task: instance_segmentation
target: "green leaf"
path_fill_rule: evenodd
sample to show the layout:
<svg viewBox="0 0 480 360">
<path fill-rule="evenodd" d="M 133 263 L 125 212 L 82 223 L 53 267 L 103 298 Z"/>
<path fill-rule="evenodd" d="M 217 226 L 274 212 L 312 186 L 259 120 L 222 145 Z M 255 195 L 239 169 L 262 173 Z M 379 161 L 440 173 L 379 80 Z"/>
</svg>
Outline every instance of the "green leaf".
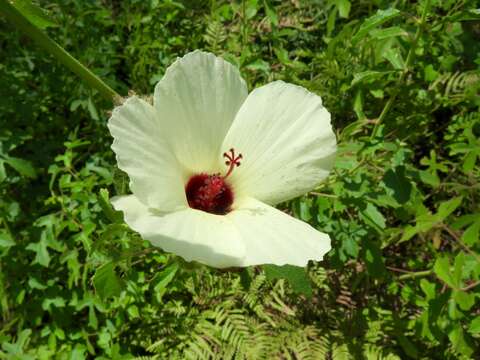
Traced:
<svg viewBox="0 0 480 360">
<path fill-rule="evenodd" d="M 465 336 L 464 332 L 461 325 L 458 322 L 448 335 L 449 339 L 453 346 L 455 351 L 460 353 L 468 357 L 472 355 L 474 350 L 472 348 L 467 342 Z"/>
<path fill-rule="evenodd" d="M 27 177 L 34 178 L 36 177 L 36 173 L 34 168 L 30 162 L 26 160 L 18 158 L 8 156 L 3 159 L 4 162 L 9 165 L 22 175 Z"/>
<path fill-rule="evenodd" d="M 358 120 L 362 120 L 366 118 L 366 116 L 364 112 L 363 103 L 363 94 L 362 89 L 358 89 L 355 95 L 354 101 L 353 108 L 358 119 Z M 344 134 L 348 134 L 348 131 L 345 130 L 352 124 L 346 126 L 342 132 L 342 136 Z M 353 126 L 357 127 L 359 123 L 355 122 Z"/>
<path fill-rule="evenodd" d="M 0 232 L 0 248 L 8 248 L 13 246 L 16 244 L 15 242 L 9 233 L 5 230 L 1 229 Z"/>
<path fill-rule="evenodd" d="M 40 241 L 36 243 L 30 243 L 25 249 L 30 250 L 36 253 L 35 259 L 34 259 L 33 263 L 37 263 L 45 267 L 48 267 L 51 259 L 47 248 L 47 243 L 44 241 Z"/>
<path fill-rule="evenodd" d="M 458 287 L 454 280 L 452 274 L 450 270 L 450 263 L 448 258 L 446 257 L 440 257 L 436 259 L 433 270 L 438 277 L 440 279 L 448 285 L 453 288 L 454 288 Z"/>
<path fill-rule="evenodd" d="M 457 291 L 454 291 L 453 296 L 454 299 L 462 310 L 467 311 L 471 309 L 475 302 L 475 298 L 473 294 L 470 294 L 464 291 L 459 290 L 455 290 Z"/>
<path fill-rule="evenodd" d="M 464 232 L 462 236 L 462 241 L 466 244 L 470 246 L 474 246 L 473 245 L 478 243 L 479 241 L 480 227 L 480 219 L 477 219 L 474 223 L 469 226 Z"/>
<path fill-rule="evenodd" d="M 419 215 L 416 219 L 416 224 L 414 227 L 410 226 L 407 226 L 403 235 L 399 242 L 402 242 L 408 240 L 417 234 L 421 232 L 425 232 L 429 230 L 439 223 L 443 222 L 449 215 L 455 211 L 462 201 L 462 197 L 457 197 L 448 201 L 441 203 L 436 214 L 431 214 L 430 213 Z"/>
<path fill-rule="evenodd" d="M 273 26 L 278 26 L 278 18 L 277 14 L 274 9 L 268 2 L 269 1 L 265 0 L 264 3 L 266 14 L 270 22 Z"/>
<path fill-rule="evenodd" d="M 393 192 L 393 196 L 396 201 L 400 204 L 406 203 L 410 199 L 412 188 L 410 181 L 406 178 L 405 173 L 405 166 L 400 166 L 393 169 L 388 170 L 385 174 L 383 181 L 386 187 L 390 188 Z"/>
<path fill-rule="evenodd" d="M 382 54 L 383 57 L 390 62 L 394 69 L 399 70 L 404 70 L 405 68 L 405 63 L 403 58 L 398 48 L 390 48 Z"/>
<path fill-rule="evenodd" d="M 108 262 L 97 269 L 93 278 L 93 284 L 96 292 L 102 300 L 119 295 L 123 287 L 123 283 L 120 278 L 116 275 L 115 270 L 115 266 L 113 262 Z"/>
<path fill-rule="evenodd" d="M 168 285 L 174 278 L 179 268 L 179 263 L 173 263 L 161 271 L 157 274 L 155 276 L 151 282 L 155 284 L 154 289 L 156 293 L 157 300 L 160 302 L 162 297 L 166 291 Z"/>
<path fill-rule="evenodd" d="M 385 10 L 378 10 L 376 14 L 366 19 L 362 24 L 357 32 L 352 39 L 352 42 L 355 43 L 362 39 L 366 35 L 373 29 L 379 26 L 387 21 L 396 17 L 401 14 L 399 10 L 392 8 Z"/>
<path fill-rule="evenodd" d="M 290 59 L 289 58 L 289 54 L 287 50 L 281 47 L 275 47 L 273 50 L 278 59 L 282 64 L 289 65 L 292 63 Z"/>
<path fill-rule="evenodd" d="M 479 157 L 478 151 L 471 151 L 465 155 L 462 166 L 462 169 L 464 173 L 469 174 L 475 167 L 475 165 L 477 161 L 477 157 Z"/>
<path fill-rule="evenodd" d="M 436 173 L 432 173 L 428 171 L 424 170 L 420 170 L 419 173 L 420 179 L 425 183 L 432 186 L 433 187 L 438 187 L 440 184 L 440 179 Z"/>
<path fill-rule="evenodd" d="M 470 333 L 475 334 L 476 334 L 480 333 L 480 316 L 478 316 L 474 318 L 470 324 L 468 329 Z"/>
<path fill-rule="evenodd" d="M 17 340 L 15 343 L 8 343 L 6 342 L 2 343 L 2 348 L 6 351 L 12 355 L 17 355 L 23 354 L 23 350 L 26 346 L 28 343 L 32 330 L 30 329 L 26 329 L 21 331 L 18 335 Z M 15 356 L 14 359 L 19 358 Z M 1 351 L 0 354 L 1 356 Z"/>
<path fill-rule="evenodd" d="M 48 27 L 56 26 L 55 22 L 51 18 L 46 11 L 34 4 L 29 0 L 14 0 L 10 2 L 18 11 L 34 25 L 43 30 Z"/>
<path fill-rule="evenodd" d="M 365 249 L 365 262 L 369 273 L 375 278 L 380 278 L 384 276 L 386 270 L 382 255 L 380 248 L 377 244 L 372 241 L 366 241 L 364 245 Z"/>
<path fill-rule="evenodd" d="M 2 159 L 0 159 L 0 183 L 4 181 L 6 178 L 7 177 L 4 165 L 4 160 Z"/>
<path fill-rule="evenodd" d="M 43 299 L 42 304 L 42 309 L 46 311 L 54 311 L 54 309 L 52 309 L 52 305 L 57 308 L 65 307 L 66 305 L 65 299 L 59 296 L 55 296 L 57 297 Z"/>
<path fill-rule="evenodd" d="M 261 59 L 256 59 L 256 60 L 252 62 L 245 66 L 245 68 L 250 70 L 257 71 L 262 71 L 266 73 L 269 73 L 270 71 L 270 65 L 265 61 Z"/>
<path fill-rule="evenodd" d="M 305 268 L 289 265 L 278 266 L 269 264 L 263 266 L 263 268 L 267 277 L 269 280 L 278 279 L 284 279 L 288 281 L 294 291 L 297 293 L 305 295 L 307 298 L 311 298 L 313 293 L 310 280 L 306 272 Z"/>
<path fill-rule="evenodd" d="M 381 230 L 385 229 L 386 225 L 385 217 L 383 215 L 374 204 L 370 203 L 368 203 L 366 207 L 366 208 L 361 210 L 360 213 L 363 219 L 371 226 L 377 229 L 377 230 Z"/>
<path fill-rule="evenodd" d="M 370 70 L 366 71 L 354 74 L 354 77 L 351 83 L 351 87 L 361 82 L 372 82 L 382 77 L 387 74 L 392 73 L 392 71 L 375 71 Z"/>
<path fill-rule="evenodd" d="M 107 189 L 101 189 L 99 193 L 98 199 L 100 207 L 101 207 L 103 212 L 108 219 L 113 223 L 123 223 L 123 213 L 120 211 L 116 211 L 112 206 L 109 199 L 109 193 Z"/>
<path fill-rule="evenodd" d="M 351 4 L 349 0 L 337 0 L 336 5 L 338 7 L 339 15 L 342 18 L 348 18 L 349 16 L 350 11 L 351 7 Z"/>
<path fill-rule="evenodd" d="M 370 36 L 376 39 L 381 40 L 393 37 L 402 36 L 408 36 L 408 32 L 401 28 L 397 26 L 381 29 L 374 29 L 369 32 Z"/>
<path fill-rule="evenodd" d="M 342 241 L 341 246 L 341 250 L 345 251 L 347 254 L 354 258 L 358 257 L 359 249 L 359 244 L 351 237 L 347 237 L 346 239 Z"/>
<path fill-rule="evenodd" d="M 327 36 L 330 36 L 335 28 L 336 17 L 338 12 L 338 8 L 336 7 L 334 7 L 332 11 L 331 10 L 327 20 L 327 27 L 326 25 L 327 31 Z"/>
<path fill-rule="evenodd" d="M 441 203 L 438 209 L 436 216 L 439 218 L 438 221 L 442 221 L 445 219 L 458 208 L 462 202 L 462 197 L 457 197 L 445 202 Z"/>
<path fill-rule="evenodd" d="M 411 358 L 417 359 L 419 356 L 419 351 L 415 344 L 408 339 L 404 334 L 398 334 L 397 336 L 399 343 L 407 355 Z"/>
</svg>

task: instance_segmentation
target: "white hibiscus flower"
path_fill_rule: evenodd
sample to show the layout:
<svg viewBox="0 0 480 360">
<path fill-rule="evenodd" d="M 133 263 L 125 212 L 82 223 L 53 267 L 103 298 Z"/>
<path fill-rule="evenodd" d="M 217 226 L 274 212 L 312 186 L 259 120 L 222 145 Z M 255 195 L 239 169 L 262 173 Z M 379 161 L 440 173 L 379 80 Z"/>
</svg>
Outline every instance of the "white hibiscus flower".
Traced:
<svg viewBox="0 0 480 360">
<path fill-rule="evenodd" d="M 188 261 L 196 261 L 215 267 L 227 267 L 266 264 L 305 266 L 309 260 L 320 260 L 331 249 L 329 236 L 271 206 L 311 191 L 330 172 L 336 151 L 336 140 L 330 122 L 330 114 L 322 105 L 321 98 L 301 87 L 280 81 L 276 81 L 247 93 L 247 86 L 236 68 L 222 59 L 201 51 L 194 51 L 179 59 L 167 69 L 165 76 L 156 86 L 152 105 L 136 96 L 131 97 L 113 111 L 108 126 L 114 139 L 112 148 L 116 154 L 119 167 L 129 175 L 132 195 L 117 197 L 112 200 L 115 209 L 123 211 L 126 223 L 152 244 L 182 257 Z"/>
</svg>

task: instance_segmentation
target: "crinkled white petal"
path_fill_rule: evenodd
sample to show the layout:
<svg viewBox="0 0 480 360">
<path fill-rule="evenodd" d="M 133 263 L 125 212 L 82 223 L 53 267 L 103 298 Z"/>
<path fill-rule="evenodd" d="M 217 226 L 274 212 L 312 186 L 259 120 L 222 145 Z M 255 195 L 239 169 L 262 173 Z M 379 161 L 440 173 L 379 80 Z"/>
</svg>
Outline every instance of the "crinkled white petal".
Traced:
<svg viewBox="0 0 480 360">
<path fill-rule="evenodd" d="M 241 265 L 245 256 L 245 248 L 238 230 L 227 217 L 208 213 L 188 208 L 180 211 L 162 214 L 153 212 L 140 202 L 134 195 L 111 198 L 115 209 L 124 212 L 124 218 L 126 223 L 146 240 L 150 241 L 152 244 L 182 257 L 188 261 L 197 261 L 215 267 L 221 268 Z"/>
<path fill-rule="evenodd" d="M 306 223 L 292 217 L 279 210 L 252 198 L 245 198 L 239 201 L 238 208 L 226 215 L 233 223 L 240 233 L 246 254 L 241 266 L 248 266 L 260 264 L 265 264 L 305 266 L 309 260 L 320 261 L 331 248 L 331 243 L 329 235 L 318 231 Z"/>
<path fill-rule="evenodd" d="M 222 59 L 211 54 L 198 51 L 194 51 L 179 59 L 168 68 L 165 75 L 155 88 L 154 105 L 160 115 L 162 126 L 162 131 L 171 142 L 172 149 L 179 160 L 191 174 L 200 172 L 213 173 L 225 170 L 222 159 L 218 158 L 222 142 L 235 117 L 236 113 L 247 96 L 247 87 L 237 68 Z"/>
<path fill-rule="evenodd" d="M 116 155 L 119 168 L 123 170 L 129 175 L 131 190 L 141 201 L 150 207 L 165 211 L 176 210 L 188 206 L 186 199 L 184 187 L 183 171 L 164 136 L 158 116 L 154 107 L 138 97 L 133 96 L 122 105 L 115 108 L 111 117 L 108 122 L 108 127 L 114 139 L 112 148 Z"/>
<path fill-rule="evenodd" d="M 320 97 L 299 86 L 277 81 L 254 90 L 244 102 L 224 140 L 222 147 L 222 153 L 233 147 L 237 153 L 243 153 L 242 165 L 234 170 L 229 179 L 232 183 L 237 194 L 243 196 L 250 196 L 270 204 L 275 204 L 303 194 L 313 189 L 323 179 L 327 176 L 333 164 L 336 150 L 336 139 L 330 121 L 330 114 L 323 106 Z"/>
</svg>

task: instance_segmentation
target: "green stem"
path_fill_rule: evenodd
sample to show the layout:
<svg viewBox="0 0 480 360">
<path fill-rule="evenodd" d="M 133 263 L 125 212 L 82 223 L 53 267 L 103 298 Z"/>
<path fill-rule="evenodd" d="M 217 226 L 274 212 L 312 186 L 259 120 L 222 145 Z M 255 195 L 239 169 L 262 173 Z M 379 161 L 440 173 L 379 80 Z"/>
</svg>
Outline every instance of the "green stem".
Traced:
<svg viewBox="0 0 480 360">
<path fill-rule="evenodd" d="M 413 278 L 424 277 L 431 275 L 434 272 L 431 270 L 424 270 L 426 271 L 422 271 L 405 274 L 398 277 L 399 280 L 404 280 Z"/>
<path fill-rule="evenodd" d="M 109 100 L 113 100 L 115 97 L 119 97 L 121 96 L 117 93 L 92 72 L 72 56 L 58 44 L 50 38 L 42 31 L 26 19 L 15 7 L 10 4 L 8 0 L 0 0 L 0 12 L 19 29 L 34 40 L 35 42 L 45 50 L 53 55 L 64 65 L 81 78 L 92 87 L 99 91 L 101 95 Z"/>
<path fill-rule="evenodd" d="M 415 54 L 416 47 L 419 39 L 422 33 L 428 12 L 430 4 L 430 0 L 426 0 L 419 25 L 417 29 L 411 46 L 409 50 L 405 64 L 405 69 L 401 74 L 396 87 L 392 95 L 385 105 L 382 111 L 375 124 L 371 137 L 372 138 L 376 137 L 378 132 L 379 126 L 384 120 L 387 114 L 390 110 L 399 92 L 399 90 L 402 84 L 410 70 Z"/>
</svg>

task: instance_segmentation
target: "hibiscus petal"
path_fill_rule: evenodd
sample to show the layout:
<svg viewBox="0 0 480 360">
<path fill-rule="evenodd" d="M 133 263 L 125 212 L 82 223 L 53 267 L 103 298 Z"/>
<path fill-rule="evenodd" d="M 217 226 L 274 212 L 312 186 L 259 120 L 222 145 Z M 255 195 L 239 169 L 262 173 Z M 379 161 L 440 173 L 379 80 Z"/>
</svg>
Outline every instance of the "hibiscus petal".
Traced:
<svg viewBox="0 0 480 360">
<path fill-rule="evenodd" d="M 144 239 L 165 250 L 176 254 L 188 261 L 196 261 L 219 268 L 238 266 L 242 263 L 245 253 L 245 248 L 240 238 L 239 232 L 235 227 L 225 216 L 215 215 L 189 208 L 177 212 L 161 214 L 153 212 L 140 202 L 134 195 L 111 198 L 115 209 L 124 212 L 125 222 L 134 230 L 138 232 Z"/>
<path fill-rule="evenodd" d="M 330 239 L 327 234 L 319 232 L 309 225 L 253 198 L 244 198 L 238 203 L 238 208 L 225 216 L 233 222 L 240 233 L 245 249 L 246 256 L 241 266 L 248 266 L 262 264 L 271 264 L 280 265 L 289 264 L 303 267 L 311 260 L 322 260 L 324 255 L 331 249 Z"/>
<path fill-rule="evenodd" d="M 154 105 L 160 115 L 162 126 L 162 131 L 171 142 L 172 149 L 179 160 L 191 174 L 203 172 L 210 173 L 219 172 L 224 170 L 223 160 L 218 161 L 218 156 L 222 142 L 239 108 L 247 96 L 247 87 L 237 68 L 222 59 L 211 54 L 198 51 L 194 51 L 179 59 L 168 68 L 165 75 L 155 88 Z"/>
<path fill-rule="evenodd" d="M 129 98 L 124 104 L 114 109 L 113 113 L 108 122 L 108 127 L 114 139 L 112 148 L 116 155 L 119 168 L 125 171 L 129 176 L 131 190 L 140 200 L 149 206 L 164 211 L 174 210 L 187 207 L 182 169 L 161 132 L 159 120 L 154 107 L 135 96 Z"/>
<path fill-rule="evenodd" d="M 244 196 L 250 196 L 270 204 L 275 204 L 295 197 L 310 191 L 323 179 L 327 176 L 333 164 L 336 148 L 336 139 L 330 123 L 330 114 L 322 105 L 321 98 L 301 87 L 280 81 L 276 81 L 253 91 L 242 105 L 222 145 L 222 152 L 232 148 L 243 155 L 241 166 L 234 170 L 230 178 L 237 194 Z"/>
</svg>

